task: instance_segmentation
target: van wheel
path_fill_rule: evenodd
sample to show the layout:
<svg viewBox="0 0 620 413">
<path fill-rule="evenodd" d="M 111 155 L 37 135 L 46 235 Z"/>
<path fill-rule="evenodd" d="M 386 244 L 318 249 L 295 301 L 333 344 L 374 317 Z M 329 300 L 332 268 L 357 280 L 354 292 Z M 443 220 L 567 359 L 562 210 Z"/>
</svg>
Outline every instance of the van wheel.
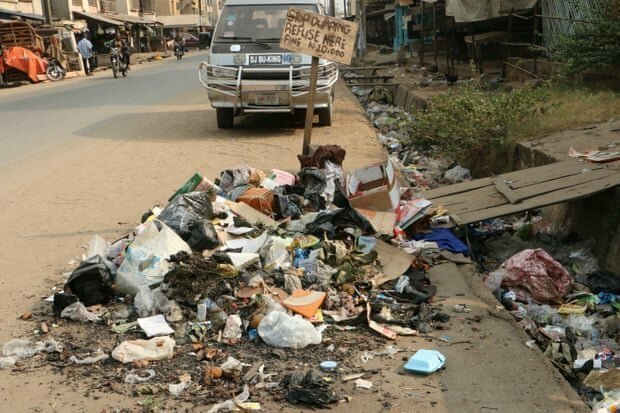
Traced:
<svg viewBox="0 0 620 413">
<path fill-rule="evenodd" d="M 229 129 L 233 127 L 234 121 L 234 114 L 232 108 L 216 108 L 217 122 L 217 127 L 221 129 Z"/>
<path fill-rule="evenodd" d="M 318 109 L 319 121 L 319 125 L 322 126 L 331 126 L 332 122 L 332 117 L 333 107 L 332 98 L 331 100 L 330 98 L 329 103 L 327 108 L 322 108 Z"/>
</svg>

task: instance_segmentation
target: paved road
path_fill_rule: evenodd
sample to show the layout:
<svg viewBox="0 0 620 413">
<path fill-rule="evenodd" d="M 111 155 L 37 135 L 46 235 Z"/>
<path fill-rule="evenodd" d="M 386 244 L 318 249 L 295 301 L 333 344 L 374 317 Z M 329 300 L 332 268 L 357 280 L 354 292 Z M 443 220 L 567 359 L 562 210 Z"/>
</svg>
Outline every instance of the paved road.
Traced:
<svg viewBox="0 0 620 413">
<path fill-rule="evenodd" d="M 197 80 L 197 66 L 206 55 L 205 51 L 187 55 L 181 62 L 169 58 L 160 63 L 136 65 L 126 78 L 114 79 L 110 70 L 99 72 L 91 78 L 67 79 L 57 83 L 48 83 L 9 89 L 0 89 L 0 166 L 13 162 L 34 151 L 45 149 L 51 145 L 72 138 L 104 137 L 108 138 L 123 137 L 133 126 L 130 121 L 138 118 L 127 117 L 127 114 L 152 111 L 155 106 L 207 104 L 207 94 Z M 118 125 L 126 121 L 130 122 L 124 129 Z M 148 120 L 151 125 L 158 120 L 154 117 Z"/>
</svg>

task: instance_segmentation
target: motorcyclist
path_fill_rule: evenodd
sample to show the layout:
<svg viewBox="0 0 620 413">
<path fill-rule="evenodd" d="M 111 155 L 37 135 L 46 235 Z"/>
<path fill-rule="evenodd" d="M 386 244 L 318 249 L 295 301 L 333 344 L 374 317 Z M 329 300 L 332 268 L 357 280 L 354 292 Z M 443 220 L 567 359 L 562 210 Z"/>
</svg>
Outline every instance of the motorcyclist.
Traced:
<svg viewBox="0 0 620 413">
<path fill-rule="evenodd" d="M 130 60 L 130 54 L 128 45 L 126 41 L 122 37 L 120 33 L 117 33 L 114 40 L 113 39 L 111 47 L 119 48 L 120 52 L 121 50 L 122 57 L 127 67 L 127 70 L 129 70 Z"/>
<path fill-rule="evenodd" d="M 175 54 L 178 47 L 179 48 L 182 55 L 183 53 L 184 55 L 185 42 L 185 38 L 184 38 L 179 34 L 178 33 L 174 39 L 174 44 Z"/>
</svg>

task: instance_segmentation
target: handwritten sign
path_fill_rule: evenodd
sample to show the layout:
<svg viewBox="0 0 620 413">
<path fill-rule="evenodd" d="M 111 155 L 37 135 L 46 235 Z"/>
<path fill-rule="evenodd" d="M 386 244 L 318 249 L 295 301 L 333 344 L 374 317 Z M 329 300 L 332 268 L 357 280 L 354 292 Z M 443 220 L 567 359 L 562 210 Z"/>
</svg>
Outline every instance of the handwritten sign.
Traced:
<svg viewBox="0 0 620 413">
<path fill-rule="evenodd" d="M 313 56 L 317 56 L 328 60 L 345 64 L 350 64 L 352 57 L 358 28 L 357 23 L 318 14 L 295 8 L 289 8 L 287 12 L 287 19 L 281 36 L 280 43 L 281 48 L 294 51 Z"/>
</svg>

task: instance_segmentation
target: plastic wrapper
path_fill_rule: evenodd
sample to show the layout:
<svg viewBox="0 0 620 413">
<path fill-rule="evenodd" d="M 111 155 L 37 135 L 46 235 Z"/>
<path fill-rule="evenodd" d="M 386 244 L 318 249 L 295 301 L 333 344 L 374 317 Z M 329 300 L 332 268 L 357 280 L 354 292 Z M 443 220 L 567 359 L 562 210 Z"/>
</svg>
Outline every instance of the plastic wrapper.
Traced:
<svg viewBox="0 0 620 413">
<path fill-rule="evenodd" d="M 61 318 L 69 319 L 74 321 L 83 322 L 98 322 L 102 319 L 97 315 L 87 310 L 83 303 L 79 302 L 76 302 L 64 308 L 61 313 Z"/>
<path fill-rule="evenodd" d="M 537 303 L 543 303 L 558 304 L 562 302 L 562 298 L 570 291 L 573 283 L 573 279 L 565 268 L 551 257 L 547 252 L 541 249 L 526 249 L 514 255 L 501 265 L 500 270 L 505 273 L 502 283 L 502 287 L 515 288 L 521 289 L 528 293 Z"/>
<path fill-rule="evenodd" d="M 135 340 L 125 341 L 119 344 L 112 352 L 112 357 L 116 360 L 122 363 L 130 363 L 134 361 L 143 360 L 151 361 L 169 359 L 173 357 L 175 342 L 171 337 L 156 337 L 149 340 Z"/>
<path fill-rule="evenodd" d="M 272 346 L 298 349 L 303 348 L 309 345 L 321 343 L 322 339 L 321 333 L 308 321 L 298 316 L 290 316 L 284 312 L 278 311 L 272 311 L 265 316 L 258 326 L 258 333 L 265 343 Z"/>
<path fill-rule="evenodd" d="M 151 290 L 151 288 L 147 286 L 142 286 L 134 298 L 134 304 L 137 314 L 141 317 L 147 317 L 154 314 L 167 313 L 170 309 L 171 303 L 166 296 L 162 293 L 160 289 Z"/>
</svg>

